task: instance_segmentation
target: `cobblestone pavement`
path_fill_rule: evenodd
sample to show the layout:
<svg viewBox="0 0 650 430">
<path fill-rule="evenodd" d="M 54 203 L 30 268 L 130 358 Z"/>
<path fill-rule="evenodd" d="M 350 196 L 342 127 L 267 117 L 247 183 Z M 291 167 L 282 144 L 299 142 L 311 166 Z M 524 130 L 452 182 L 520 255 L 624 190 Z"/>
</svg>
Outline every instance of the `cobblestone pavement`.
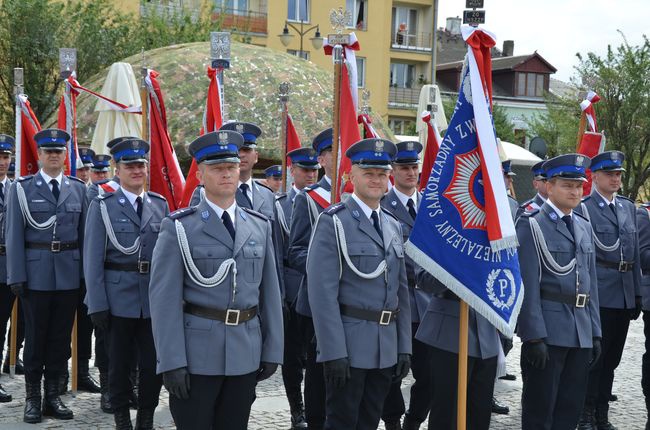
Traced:
<svg viewBox="0 0 650 430">
<path fill-rule="evenodd" d="M 13 395 L 14 399 L 11 403 L 0 404 L 0 430 L 11 429 L 113 429 L 113 416 L 101 412 L 99 408 L 99 395 L 86 393 L 68 394 L 63 397 L 63 401 L 74 411 L 75 417 L 73 421 L 61 421 L 46 419 L 39 425 L 22 424 L 22 415 L 24 396 L 24 382 L 21 376 L 12 379 L 2 374 L 0 381 L 7 391 Z M 644 348 L 643 323 L 640 319 L 632 323 L 621 365 L 618 369 L 613 390 L 619 397 L 619 401 L 611 403 L 610 420 L 621 430 L 643 429 L 646 418 L 644 399 L 640 388 L 641 366 L 641 356 Z M 257 399 L 253 406 L 249 428 L 253 430 L 277 430 L 289 428 L 289 412 L 282 385 L 281 374 L 277 372 L 274 376 L 260 385 L 257 391 Z M 491 429 L 520 429 L 520 413 L 521 379 L 519 373 L 519 361 L 520 343 L 515 341 L 515 346 L 508 358 L 508 371 L 517 375 L 517 381 L 498 381 L 496 389 L 496 397 L 510 407 L 510 415 L 492 415 Z M 169 412 L 167 392 L 163 388 L 160 404 L 156 411 L 155 422 L 157 429 L 174 429 L 173 422 Z M 408 398 L 408 388 L 412 382 L 410 375 L 402 385 L 405 398 Z M 131 414 L 135 421 L 135 410 Z"/>
</svg>

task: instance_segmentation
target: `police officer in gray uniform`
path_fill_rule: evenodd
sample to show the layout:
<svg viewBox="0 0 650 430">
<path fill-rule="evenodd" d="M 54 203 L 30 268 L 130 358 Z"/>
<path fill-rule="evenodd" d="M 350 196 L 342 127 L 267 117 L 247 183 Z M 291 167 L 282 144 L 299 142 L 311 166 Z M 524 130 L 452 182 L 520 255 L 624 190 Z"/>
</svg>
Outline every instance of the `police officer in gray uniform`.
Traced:
<svg viewBox="0 0 650 430">
<path fill-rule="evenodd" d="M 419 164 L 419 155 L 422 150 L 422 145 L 414 140 L 396 143 L 397 151 L 393 161 L 393 176 L 395 180 L 394 187 L 382 198 L 381 205 L 383 209 L 393 214 L 400 222 L 404 243 L 408 240 L 413 226 L 422 194 L 417 191 Z M 415 382 L 411 387 L 409 409 L 405 417 L 403 426 L 400 426 L 400 420 L 405 411 L 405 406 L 400 387 L 401 380 L 393 384 L 384 404 L 382 415 L 387 430 L 396 429 L 418 429 L 421 423 L 425 421 L 430 409 L 430 390 L 429 349 L 427 345 L 413 338 L 412 343 L 413 350 L 411 367 Z M 412 330 L 412 334 L 415 334 L 430 300 L 430 294 L 425 292 L 417 286 L 416 277 L 416 265 L 410 257 L 406 255 L 405 260 L 409 290 Z"/>
<path fill-rule="evenodd" d="M 636 207 L 631 200 L 616 194 L 620 188 L 625 156 L 619 151 L 608 151 L 595 156 L 591 161 L 591 167 L 593 183 L 591 195 L 584 198 L 582 204 L 577 210 L 591 221 L 596 249 L 596 271 L 598 278 L 598 289 L 602 335 L 602 353 L 600 359 L 590 371 L 588 391 L 580 428 L 588 430 L 596 427 L 600 430 L 616 430 L 608 419 L 608 405 L 613 383 L 615 370 L 620 362 L 629 326 L 630 320 L 638 318 L 641 311 L 641 274 L 640 270 L 638 232 L 636 224 Z"/>
<path fill-rule="evenodd" d="M 131 383 L 129 379 L 134 339 L 138 352 L 139 382 L 138 410 L 135 429 L 152 429 L 154 411 L 158 403 L 162 380 L 156 373 L 156 358 L 151 325 L 149 300 L 148 296 L 151 258 L 162 220 L 169 212 L 166 200 L 157 193 L 144 191 L 147 169 L 148 143 L 139 139 L 123 140 L 111 148 L 121 180 L 121 186 L 117 191 L 103 194 L 94 200 L 89 207 L 84 248 L 84 271 L 86 278 L 94 280 L 87 287 L 88 312 L 94 324 L 109 335 L 109 389 L 116 426 L 120 430 L 132 428 L 129 410 L 129 399 L 131 392 Z"/>
<path fill-rule="evenodd" d="M 642 359 L 642 374 L 641 385 L 645 399 L 646 409 L 648 413 L 648 418 L 646 422 L 646 428 L 650 428 L 650 203 L 646 202 L 639 207 L 636 212 L 638 232 L 639 236 L 640 260 L 640 264 L 642 272 L 642 301 L 645 344 L 645 350 Z"/>
<path fill-rule="evenodd" d="M 317 161 L 323 167 L 325 174 L 317 183 L 301 191 L 295 196 L 291 222 L 288 257 L 288 264 L 303 275 L 302 280 L 295 301 L 295 308 L 302 335 L 303 347 L 306 351 L 304 395 L 305 399 L 305 416 L 309 429 L 319 430 L 323 428 L 325 420 L 325 387 L 322 364 L 316 362 L 316 343 L 314 329 L 308 299 L 306 268 L 306 260 L 313 227 L 319 214 L 330 205 L 331 183 L 332 172 L 334 168 L 332 154 L 332 129 L 328 128 L 317 135 L 312 141 L 312 147 L 317 154 Z"/>
<path fill-rule="evenodd" d="M 67 143 L 71 137 L 64 130 L 46 129 L 35 134 L 41 168 L 37 174 L 18 179 L 10 189 L 7 217 L 6 248 L 12 250 L 7 255 L 7 282 L 14 293 L 22 299 L 25 322 L 25 349 L 24 353 L 26 396 L 24 422 L 36 423 L 41 421 L 41 379 L 45 377 L 45 397 L 42 407 L 42 414 L 59 419 L 73 419 L 73 413 L 62 402 L 59 396 L 58 379 L 67 368 L 67 359 L 70 355 L 70 340 L 80 283 L 83 277 L 80 246 L 83 240 L 86 209 L 86 188 L 83 182 L 75 178 L 63 175 Z"/>
<path fill-rule="evenodd" d="M 316 183 L 319 167 L 316 152 L 311 148 L 299 148 L 289 152 L 287 156 L 291 162 L 290 170 L 293 183 L 289 192 L 276 195 L 276 205 L 279 223 L 283 237 L 284 251 L 284 272 L 283 276 L 285 296 L 285 318 L 284 361 L 282 367 L 282 376 L 291 413 L 291 424 L 293 429 L 307 428 L 301 386 L 305 364 L 305 350 L 302 340 L 298 316 L 295 309 L 295 301 L 303 276 L 301 272 L 289 266 L 288 252 L 289 248 L 290 230 L 294 200 L 301 190 Z"/>
<path fill-rule="evenodd" d="M 580 203 L 586 168 L 591 164 L 589 158 L 578 154 L 566 154 L 546 161 L 543 165 L 548 181 L 548 198 L 539 211 L 523 214 L 518 220 L 516 226 L 519 243 L 519 258 L 522 280 L 526 288 L 522 307 L 518 320 L 518 334 L 522 341 L 521 362 L 523 384 L 522 407 L 522 429 L 575 429 L 584 404 L 587 388 L 589 367 L 599 358 L 601 332 L 598 299 L 598 280 L 596 274 L 596 251 L 589 222 L 574 210 Z"/>
<path fill-rule="evenodd" d="M 267 187 L 271 189 L 276 194 L 280 192 L 282 181 L 282 165 L 273 165 L 269 167 L 264 171 Z"/>
<path fill-rule="evenodd" d="M 282 306 L 271 236 L 271 225 L 267 217 L 237 204 L 235 198 L 239 175 L 239 149 L 243 143 L 241 135 L 230 130 L 204 134 L 189 145 L 189 151 L 198 164 L 199 174 L 206 190 L 205 198 L 196 206 L 178 210 L 163 221 L 160 236 L 154 251 L 150 295 L 154 335 L 158 360 L 157 371 L 163 374 L 164 383 L 170 394 L 170 409 L 178 429 L 246 429 L 257 382 L 270 377 L 282 362 L 283 348 Z"/>
<path fill-rule="evenodd" d="M 91 183 L 94 184 L 104 180 L 108 179 L 108 175 L 110 171 L 110 160 L 113 158 L 107 154 L 96 154 L 93 158 L 93 164 L 90 170 Z"/>
<path fill-rule="evenodd" d="M 88 188 L 87 195 L 88 202 L 91 202 L 94 198 L 107 192 L 114 192 L 119 188 L 120 180 L 117 172 L 114 177 L 110 179 L 105 179 L 97 182 L 93 182 Z M 125 140 L 131 140 L 138 139 L 137 137 L 125 136 L 121 136 L 113 139 L 106 144 L 110 151 L 117 144 Z M 102 162 L 104 164 L 111 159 L 109 155 L 109 159 Z M 110 169 L 106 169 L 107 172 Z"/>
<path fill-rule="evenodd" d="M 343 203 L 332 205 L 320 215 L 315 226 L 307 260 L 308 289 L 317 343 L 317 360 L 323 364 L 326 387 L 326 429 L 377 429 L 383 405 L 392 383 L 405 377 L 409 372 L 411 349 L 411 322 L 408 286 L 404 257 L 403 237 L 399 221 L 391 214 L 381 208 L 380 202 L 386 189 L 392 160 L 397 151 L 395 145 L 388 140 L 371 138 L 358 141 L 345 152 L 352 162 L 350 179 L 354 186 L 354 193 Z"/>
</svg>

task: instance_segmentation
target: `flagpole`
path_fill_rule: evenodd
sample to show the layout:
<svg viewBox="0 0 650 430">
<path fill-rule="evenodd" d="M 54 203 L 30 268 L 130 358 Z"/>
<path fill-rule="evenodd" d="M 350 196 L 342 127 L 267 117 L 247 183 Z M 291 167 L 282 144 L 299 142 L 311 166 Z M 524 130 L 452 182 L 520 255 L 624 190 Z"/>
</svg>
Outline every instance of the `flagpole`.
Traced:
<svg viewBox="0 0 650 430">
<path fill-rule="evenodd" d="M 586 115 L 585 111 L 581 109 L 581 113 L 580 117 L 579 128 L 577 138 L 576 147 L 576 151 L 577 153 L 579 149 L 581 144 L 582 138 L 585 132 L 586 128 Z M 579 93 L 579 99 L 582 100 L 586 98 L 588 93 L 583 91 Z"/>
<path fill-rule="evenodd" d="M 468 354 L 468 321 L 469 311 L 468 304 L 464 301 L 460 299 L 459 330 L 458 368 L 457 413 L 457 430 L 466 430 L 467 378 Z"/>
<path fill-rule="evenodd" d="M 334 71 L 334 95 L 333 118 L 333 132 L 332 155 L 332 159 L 333 165 L 331 183 L 331 198 L 330 200 L 332 204 L 337 203 L 336 199 L 338 194 L 338 173 L 340 134 L 340 98 L 341 78 L 343 58 L 343 46 L 336 44 L 333 49 Z"/>
<path fill-rule="evenodd" d="M 141 53 L 142 57 L 141 78 L 140 96 L 141 98 L 142 114 L 141 133 L 142 139 L 148 143 L 150 143 L 149 130 L 149 98 L 146 80 L 148 76 L 148 69 L 145 64 L 145 57 L 144 50 L 143 47 Z M 147 163 L 147 175 L 145 179 L 144 190 L 147 191 L 150 183 L 150 163 Z M 151 159 L 151 152 L 149 155 Z"/>
</svg>

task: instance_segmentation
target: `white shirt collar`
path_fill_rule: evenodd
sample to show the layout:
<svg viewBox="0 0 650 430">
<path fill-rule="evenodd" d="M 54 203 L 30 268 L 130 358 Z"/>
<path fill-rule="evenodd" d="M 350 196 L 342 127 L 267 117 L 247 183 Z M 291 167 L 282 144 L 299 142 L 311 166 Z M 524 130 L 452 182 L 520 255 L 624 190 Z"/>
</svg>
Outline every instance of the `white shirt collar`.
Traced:
<svg viewBox="0 0 650 430">
<path fill-rule="evenodd" d="M 417 213 L 417 191 L 414 191 L 412 195 L 408 196 L 397 189 L 397 187 L 393 187 L 394 192 L 405 208 L 408 208 L 408 200 L 412 200 L 414 204 L 414 207 Z"/>
<path fill-rule="evenodd" d="M 559 209 L 554 205 L 550 199 L 547 199 L 546 202 L 549 206 L 553 209 L 560 219 L 566 215 Z M 572 218 L 573 212 L 573 211 L 572 210 L 569 214 Z"/>
<path fill-rule="evenodd" d="M 144 202 L 144 190 L 141 194 L 137 195 L 129 191 L 122 187 L 122 191 L 125 196 L 133 207 L 133 208 L 137 210 L 136 201 L 137 197 L 140 197 Z"/>
<path fill-rule="evenodd" d="M 60 186 L 62 183 L 63 178 L 63 174 L 61 171 L 57 177 L 51 177 L 45 173 L 43 169 L 40 169 L 40 173 L 43 178 L 47 184 L 51 186 L 50 183 L 52 179 L 55 179 Z"/>
<path fill-rule="evenodd" d="M 598 190 L 594 185 L 594 190 L 597 195 L 602 199 L 607 206 L 611 203 L 615 203 L 616 198 L 616 194 L 614 194 L 611 201 L 610 201 L 598 191 Z"/>
<path fill-rule="evenodd" d="M 217 215 L 220 220 L 223 216 L 224 210 L 220 207 L 212 202 L 206 197 L 205 201 L 209 206 Z M 237 206 L 236 201 L 233 201 L 233 203 L 230 207 L 225 210 L 229 215 L 234 227 L 236 220 L 235 215 Z"/>
<path fill-rule="evenodd" d="M 359 206 L 360 207 L 367 218 L 370 219 L 371 217 L 372 211 L 377 212 L 378 216 L 380 213 L 380 206 L 379 206 L 374 210 L 371 208 L 365 203 L 354 193 L 351 196 Z M 381 219 L 381 217 L 378 218 Z"/>
<path fill-rule="evenodd" d="M 9 179 L 8 176 L 4 176 L 6 177 L 1 181 L 0 182 L 1 183 L 3 184 L 3 190 L 6 190 Z"/>
</svg>

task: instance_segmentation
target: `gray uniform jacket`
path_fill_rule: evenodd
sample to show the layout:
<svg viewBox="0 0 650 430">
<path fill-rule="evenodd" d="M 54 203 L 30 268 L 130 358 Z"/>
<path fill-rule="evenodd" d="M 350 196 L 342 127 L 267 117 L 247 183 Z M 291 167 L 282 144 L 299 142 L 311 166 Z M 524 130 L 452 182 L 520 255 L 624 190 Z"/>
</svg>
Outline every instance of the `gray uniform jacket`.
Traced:
<svg viewBox="0 0 650 430">
<path fill-rule="evenodd" d="M 162 219 L 170 213 L 165 198 L 158 194 L 151 192 L 145 193 L 142 209 L 142 220 L 139 219 L 135 210 L 120 188 L 116 192 L 103 194 L 94 200 L 90 205 L 86 222 L 86 230 L 84 246 L 84 268 L 85 278 L 94 282 L 87 282 L 87 298 L 88 314 L 109 310 L 112 315 L 125 318 L 150 318 L 150 308 L 148 295 L 150 274 L 147 269 L 145 274 L 134 270 L 122 270 L 105 267 L 105 264 L 130 265 L 134 266 L 150 264 L 154 247 L 159 233 Z M 131 255 L 124 254 L 108 239 L 100 208 L 100 201 L 105 204 L 115 236 L 120 246 L 127 248 L 132 246 L 138 237 L 140 241 L 140 250 Z"/>
<path fill-rule="evenodd" d="M 525 289 L 523 304 L 518 320 L 518 335 L 524 341 L 544 339 L 547 344 L 562 347 L 592 348 L 593 337 L 602 337 L 600 322 L 598 294 L 598 282 L 596 274 L 595 247 L 589 222 L 584 218 L 574 212 L 572 217 L 575 239 L 571 234 L 563 221 L 546 202 L 539 211 L 524 214 L 517 220 L 516 229 L 520 246 L 518 253 L 522 279 Z M 551 272 L 542 264 L 533 240 L 530 225 L 530 218 L 534 218 L 538 223 L 549 251 L 557 263 L 562 266 L 567 265 L 575 257 L 577 267 L 565 276 L 559 276 Z M 577 293 L 590 295 L 589 303 L 583 308 L 555 301 L 540 298 L 540 290 L 575 297 Z M 578 292 L 576 288 L 576 268 L 578 275 Z"/>
<path fill-rule="evenodd" d="M 583 206 L 587 209 L 595 237 L 605 246 L 611 246 L 620 238 L 620 245 L 614 251 L 604 251 L 596 244 L 596 253 L 599 299 L 600 307 L 618 309 L 635 309 L 635 297 L 641 297 L 640 282 L 640 267 L 636 212 L 636 207 L 629 199 L 619 196 L 615 197 L 616 207 L 616 214 L 606 205 L 601 197 L 594 190 L 592 194 L 583 199 Z M 633 263 L 632 267 L 627 272 L 620 272 L 617 267 L 606 267 L 601 263 L 618 265 L 621 260 Z M 582 213 L 583 207 L 579 206 L 576 211 Z"/>
<path fill-rule="evenodd" d="M 640 268 L 642 272 L 641 289 L 643 300 L 643 311 L 650 311 L 650 204 L 647 203 L 642 205 L 636 211 L 637 224 L 639 237 L 640 261 Z"/>
<path fill-rule="evenodd" d="M 276 198 L 278 217 L 278 224 L 282 235 L 283 253 L 283 278 L 285 295 L 284 298 L 290 305 L 295 302 L 303 277 L 303 273 L 289 266 L 289 247 L 291 220 L 293 213 L 293 203 L 298 192 L 292 187 L 288 193 L 277 195 Z"/>
<path fill-rule="evenodd" d="M 78 289 L 83 275 L 81 258 L 86 210 L 86 188 L 83 182 L 73 177 L 63 176 L 59 198 L 57 202 L 40 172 L 35 175 L 18 179 L 25 192 L 28 209 L 37 224 L 48 220 L 52 215 L 56 215 L 55 225 L 45 230 L 38 230 L 26 223 L 19 205 L 16 182 L 11 188 L 7 211 L 6 239 L 7 255 L 7 284 L 27 282 L 27 289 L 42 291 L 70 290 Z M 63 245 L 75 243 L 75 248 L 53 252 L 49 249 L 37 249 L 27 246 L 27 242 L 43 244 L 59 240 Z"/>
<path fill-rule="evenodd" d="M 403 238 L 399 222 L 386 211 L 381 212 L 382 239 L 353 197 L 344 202 L 331 206 L 319 216 L 315 227 L 307 261 L 308 294 L 317 341 L 317 361 L 322 362 L 348 357 L 352 367 L 366 369 L 388 368 L 396 364 L 398 353 L 411 353 L 411 321 L 408 288 L 404 258 Z M 347 248 L 351 261 L 361 272 L 369 273 L 374 271 L 384 259 L 388 270 L 373 279 L 364 279 L 354 273 L 343 257 L 339 261 L 339 252 L 334 227 L 334 215 L 340 219 L 345 233 Z M 342 315 L 340 304 L 372 311 L 399 310 L 396 320 L 386 325 Z"/>
<path fill-rule="evenodd" d="M 420 322 L 429 304 L 431 295 L 419 288 L 417 284 L 416 273 L 417 266 L 410 257 L 406 254 L 405 259 L 406 270 L 409 289 L 411 316 L 411 320 L 414 324 Z M 409 239 L 414 222 L 407 209 L 396 194 L 392 188 L 383 198 L 381 202 L 381 206 L 395 217 L 400 222 L 404 244 Z M 417 204 L 419 204 L 421 197 L 421 193 L 417 193 Z"/>
<path fill-rule="evenodd" d="M 306 271 L 306 262 L 313 226 L 316 221 L 311 215 L 308 202 L 311 198 L 306 192 L 320 188 L 329 192 L 331 191 L 331 186 L 323 176 L 318 183 L 303 190 L 295 197 L 294 201 L 291 224 L 288 254 L 288 264 L 303 275 L 302 281 L 295 301 L 296 312 L 304 316 L 311 317 L 312 315 L 308 298 L 308 291 Z M 314 202 L 319 214 L 326 208 Z"/>
<path fill-rule="evenodd" d="M 234 243 L 220 219 L 206 201 L 201 201 L 198 206 L 179 210 L 163 220 L 161 231 L 154 252 L 149 294 L 151 306 L 152 324 L 158 362 L 157 369 L 158 373 L 184 367 L 192 374 L 233 376 L 247 374 L 259 369 L 260 362 L 283 363 L 283 324 L 282 307 L 271 237 L 271 225 L 267 218 L 250 210 L 237 208 L 234 222 L 236 231 Z M 237 270 L 236 285 L 230 270 L 222 283 L 210 289 L 195 283 L 186 272 L 176 233 L 175 221 L 181 222 L 185 229 L 191 257 L 203 277 L 212 277 L 225 259 L 235 259 Z M 221 310 L 258 308 L 257 316 L 238 325 L 228 326 L 223 322 L 183 313 L 183 302 Z"/>
<path fill-rule="evenodd" d="M 456 296 L 424 269 L 418 267 L 417 272 L 418 283 L 424 290 L 433 293 L 428 307 L 420 322 L 418 330 L 415 336 L 418 340 L 433 347 L 457 354 L 458 349 L 460 302 Z M 482 316 L 470 308 L 468 322 L 468 355 L 475 358 L 486 359 L 497 356 L 500 348 L 499 334 L 495 327 Z"/>
<path fill-rule="evenodd" d="M 526 201 L 521 204 L 518 208 L 516 213 L 515 218 L 517 218 L 525 212 L 531 212 L 540 208 L 544 203 L 544 199 L 537 193 L 533 198 Z"/>
<path fill-rule="evenodd" d="M 100 193 L 100 185 L 105 184 L 112 181 L 118 184 L 120 183 L 119 177 L 115 176 L 113 178 L 104 180 L 94 183 L 90 184 L 87 188 L 86 194 L 88 205 L 93 201 L 93 199 L 99 195 L 105 192 L 103 189 Z"/>
<path fill-rule="evenodd" d="M 6 221 L 7 203 L 13 182 L 11 179 L 7 179 L 6 183 L 6 187 L 3 191 L 5 198 L 3 199 L 0 198 L 0 245 L 5 248 L 4 252 L 0 252 L 0 284 L 7 284 L 7 270 L 6 249 L 5 245 L 6 233 Z"/>
</svg>

